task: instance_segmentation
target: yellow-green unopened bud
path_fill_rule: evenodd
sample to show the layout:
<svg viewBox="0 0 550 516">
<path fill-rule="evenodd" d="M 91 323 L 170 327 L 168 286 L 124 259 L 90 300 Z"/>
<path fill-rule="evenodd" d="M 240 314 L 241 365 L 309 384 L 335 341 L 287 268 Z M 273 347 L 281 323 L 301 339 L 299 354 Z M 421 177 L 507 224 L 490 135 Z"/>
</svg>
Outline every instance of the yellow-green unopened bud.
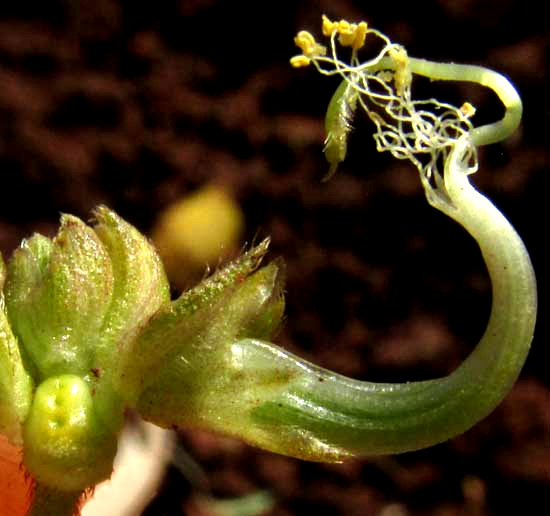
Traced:
<svg viewBox="0 0 550 516">
<path fill-rule="evenodd" d="M 221 188 L 216 186 L 208 186 L 180 200 L 165 210 L 160 217 L 153 234 L 153 239 L 162 258 L 171 281 L 178 287 L 183 287 L 195 274 L 202 274 L 206 265 L 216 265 L 219 261 L 220 256 L 228 255 L 239 246 L 244 223 L 243 216 L 239 206 L 231 196 Z"/>
<path fill-rule="evenodd" d="M 24 425 L 24 464 L 40 484 L 66 491 L 80 491 L 110 476 L 116 448 L 116 436 L 108 433 L 96 415 L 89 386 L 80 377 L 73 375 L 62 375 L 47 379 L 37 388 L 29 415 Z"/>
</svg>

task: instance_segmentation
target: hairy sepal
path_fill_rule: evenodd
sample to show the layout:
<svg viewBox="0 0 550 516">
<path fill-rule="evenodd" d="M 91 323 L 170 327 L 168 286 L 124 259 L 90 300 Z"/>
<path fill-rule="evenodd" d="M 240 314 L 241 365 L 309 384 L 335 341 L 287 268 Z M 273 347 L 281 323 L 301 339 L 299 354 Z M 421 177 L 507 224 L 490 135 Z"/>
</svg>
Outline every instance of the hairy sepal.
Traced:
<svg viewBox="0 0 550 516">
<path fill-rule="evenodd" d="M 245 336 L 250 336 L 256 332 L 263 337 L 272 334 L 280 323 L 284 304 L 283 293 L 283 267 L 281 262 L 275 261 L 257 271 L 249 277 L 228 287 L 210 303 L 197 310 L 188 319 L 165 329 L 164 338 L 174 345 L 173 357 L 167 361 L 153 380 L 144 390 L 137 403 L 137 408 L 143 417 L 160 426 L 171 427 L 201 426 L 233 434 L 233 422 L 236 415 L 245 415 L 243 408 L 247 403 L 247 394 L 241 387 L 254 378 L 244 376 L 240 360 L 247 357 L 234 355 L 235 345 Z M 181 330 L 186 331 L 182 339 Z"/>
</svg>

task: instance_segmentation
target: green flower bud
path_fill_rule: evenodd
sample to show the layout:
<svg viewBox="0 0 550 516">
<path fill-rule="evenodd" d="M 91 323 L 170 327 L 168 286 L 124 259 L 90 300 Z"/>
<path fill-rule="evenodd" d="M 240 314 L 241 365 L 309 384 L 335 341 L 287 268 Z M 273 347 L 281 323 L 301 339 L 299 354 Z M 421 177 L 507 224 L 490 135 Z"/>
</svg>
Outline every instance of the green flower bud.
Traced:
<svg viewBox="0 0 550 516">
<path fill-rule="evenodd" d="M 40 380 L 60 374 L 76 374 L 82 377 L 90 377 L 92 371 L 115 371 L 128 357 L 130 343 L 141 329 L 160 309 L 169 307 L 169 288 L 160 259 L 147 239 L 113 212 L 100 206 L 95 213 L 97 224 L 93 229 L 76 217 L 63 215 L 59 232 L 53 240 L 37 234 L 25 241 L 14 254 L 8 266 L 6 285 L 6 299 L 9 318 L 14 332 L 36 370 L 34 375 Z"/>
<path fill-rule="evenodd" d="M 110 305 L 113 288 L 113 274 L 109 258 L 104 247 L 95 232 L 76 217 L 63 215 L 59 232 L 53 241 L 37 234 L 25 242 L 15 252 L 9 264 L 5 290 L 7 306 L 11 325 L 25 351 L 37 369 L 37 378 L 42 379 L 58 374 L 69 373 L 84 375 L 93 367 L 94 347 L 106 313 Z"/>
<path fill-rule="evenodd" d="M 117 442 L 116 436 L 107 431 L 96 414 L 90 389 L 86 382 L 76 375 L 62 375 L 47 379 L 39 385 L 36 391 L 29 415 L 24 425 L 24 464 L 40 484 L 63 491 L 80 491 L 109 477 L 112 471 Z"/>
<path fill-rule="evenodd" d="M 7 313 L 5 343 L 0 342 L 0 372 L 4 371 L 0 385 L 0 427 L 14 429 L 15 421 L 22 421 L 30 403 L 30 387 L 25 391 L 21 378 L 15 384 L 13 364 L 18 355 L 10 350 L 18 340 L 26 368 L 38 384 L 51 377 L 69 374 L 80 376 L 94 391 L 94 403 L 98 415 L 115 433 L 122 425 L 124 407 L 134 394 L 125 381 L 123 372 L 133 367 L 132 344 L 137 335 L 156 313 L 170 308 L 169 288 L 160 259 L 147 239 L 113 212 L 100 206 L 95 213 L 97 224 L 92 228 L 74 216 L 62 215 L 60 231 L 53 240 L 38 234 L 23 242 L 8 264 L 5 286 Z M 27 393 L 26 407 L 21 397 L 17 414 L 14 407 L 14 392 Z"/>
</svg>

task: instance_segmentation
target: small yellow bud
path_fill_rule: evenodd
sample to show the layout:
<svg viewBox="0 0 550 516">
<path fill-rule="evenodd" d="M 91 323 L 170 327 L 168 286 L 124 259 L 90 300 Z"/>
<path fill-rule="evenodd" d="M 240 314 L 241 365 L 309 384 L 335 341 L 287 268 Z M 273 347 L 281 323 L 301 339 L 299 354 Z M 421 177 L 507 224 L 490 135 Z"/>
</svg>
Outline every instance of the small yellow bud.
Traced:
<svg viewBox="0 0 550 516">
<path fill-rule="evenodd" d="M 292 67 L 298 68 L 307 66 L 311 63 L 311 59 L 310 58 L 305 56 L 306 55 L 296 55 L 298 56 L 294 56 L 290 59 L 290 63 Z"/>
<path fill-rule="evenodd" d="M 180 288 L 184 288 L 192 276 L 201 274 L 207 264 L 216 265 L 221 257 L 229 255 L 238 248 L 245 221 L 240 206 L 229 192 L 217 185 L 206 185 L 192 194 L 177 201 L 162 212 L 153 231 L 153 240 L 158 249 L 167 272 L 172 282 Z"/>
<path fill-rule="evenodd" d="M 468 118 L 472 117 L 475 113 L 476 112 L 476 108 L 471 104 L 468 102 L 466 102 L 461 106 L 460 111 L 466 118 Z"/>
</svg>

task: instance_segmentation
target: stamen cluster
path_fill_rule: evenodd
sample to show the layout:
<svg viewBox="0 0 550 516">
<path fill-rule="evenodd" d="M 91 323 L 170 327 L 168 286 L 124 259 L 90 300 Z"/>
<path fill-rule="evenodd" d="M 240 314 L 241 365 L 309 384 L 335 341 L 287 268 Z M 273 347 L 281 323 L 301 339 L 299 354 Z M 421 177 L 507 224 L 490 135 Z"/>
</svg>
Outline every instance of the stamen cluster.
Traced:
<svg viewBox="0 0 550 516">
<path fill-rule="evenodd" d="M 458 140 L 462 138 L 468 139 L 473 127 L 469 119 L 476 111 L 469 102 L 459 107 L 433 99 L 413 101 L 411 89 L 415 63 L 419 61 L 409 57 L 404 47 L 394 43 L 382 33 L 369 27 L 365 22 L 355 24 L 345 20 L 333 21 L 323 15 L 322 34 L 330 39 L 330 51 L 323 45 L 317 42 L 312 34 L 306 31 L 299 32 L 294 41 L 303 53 L 290 59 L 293 67 L 300 67 L 312 64 L 323 75 L 340 75 L 350 87 L 345 89 L 347 95 L 353 96 L 377 127 L 374 137 L 378 151 L 389 151 L 397 158 L 410 160 L 419 170 L 424 180 L 437 183 L 442 176 L 441 166 Z M 477 169 L 476 149 L 472 145 L 466 157 L 470 173 Z M 373 56 L 361 62 L 357 52 L 365 47 L 382 49 Z M 351 56 L 348 61 L 341 59 L 337 50 L 338 46 L 351 47 Z M 340 102 L 343 107 L 347 102 Z"/>
</svg>

